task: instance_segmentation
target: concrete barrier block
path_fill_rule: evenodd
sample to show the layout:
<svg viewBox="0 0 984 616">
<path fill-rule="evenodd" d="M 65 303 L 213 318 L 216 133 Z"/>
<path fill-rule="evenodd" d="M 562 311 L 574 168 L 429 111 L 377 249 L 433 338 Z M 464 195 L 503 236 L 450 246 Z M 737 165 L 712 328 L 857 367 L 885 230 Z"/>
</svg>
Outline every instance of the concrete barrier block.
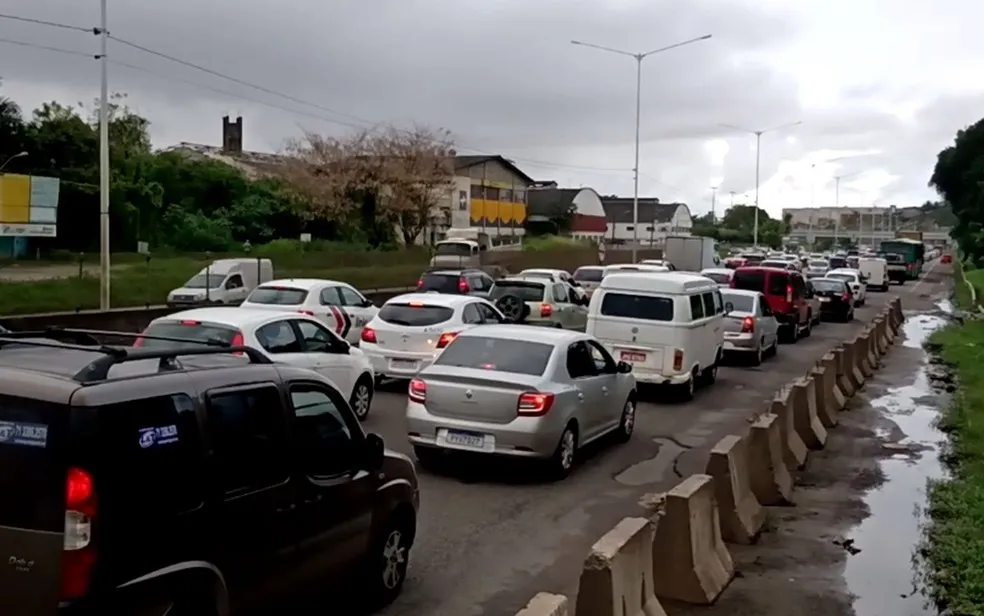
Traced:
<svg viewBox="0 0 984 616">
<path fill-rule="evenodd" d="M 856 394 L 861 389 L 865 381 L 865 374 L 862 372 L 861 365 L 865 360 L 866 353 L 863 352 L 862 342 L 859 337 L 854 337 L 846 346 L 850 351 L 850 380 Z"/>
<path fill-rule="evenodd" d="M 779 418 L 772 414 L 765 414 L 760 416 L 751 424 L 747 449 L 750 486 L 754 495 L 760 504 L 775 506 L 792 504 L 793 481 L 783 458 L 783 448 Z"/>
<path fill-rule="evenodd" d="M 652 552 L 654 577 L 657 597 L 672 599 L 699 605 L 711 605 L 734 577 L 734 563 L 721 535 L 718 507 L 715 498 L 713 480 L 709 475 L 691 475 L 665 494 L 664 512 L 658 523 Z"/>
<path fill-rule="evenodd" d="M 893 310 L 891 305 L 886 305 L 881 314 L 885 322 L 885 336 L 890 344 L 894 344 L 895 339 L 896 337 L 895 328 L 893 324 Z"/>
<path fill-rule="evenodd" d="M 798 434 L 795 427 L 793 410 L 790 404 L 790 392 L 789 388 L 784 388 L 775 394 L 768 411 L 779 418 L 779 428 L 781 436 L 783 459 L 788 469 L 793 470 L 805 467 L 808 451 L 806 446 Z"/>
<path fill-rule="evenodd" d="M 735 435 L 729 435 L 720 440 L 712 449 L 705 470 L 714 480 L 715 495 L 718 506 L 722 536 L 727 543 L 750 544 L 756 540 L 763 527 L 765 520 L 765 513 L 752 491 L 750 480 L 747 440 Z"/>
<path fill-rule="evenodd" d="M 868 337 L 869 362 L 872 366 L 873 369 L 877 369 L 880 365 L 881 352 L 879 351 L 877 341 L 877 325 L 875 321 L 872 321 L 866 329 L 865 333 Z"/>
<path fill-rule="evenodd" d="M 594 544 L 584 564 L 580 578 L 575 611 L 576 616 L 665 616 L 665 612 L 656 597 L 653 567 L 653 544 L 656 530 L 652 522 L 646 518 L 635 517 L 624 519 Z"/>
<path fill-rule="evenodd" d="M 816 384 L 813 378 L 802 378 L 793 382 L 790 397 L 790 401 L 795 431 L 807 448 L 815 450 L 822 449 L 825 445 L 828 433 L 818 418 L 815 399 L 816 395 Z"/>
<path fill-rule="evenodd" d="M 864 330 L 857 338 L 855 342 L 855 350 L 856 364 L 862 375 L 865 380 L 873 376 L 877 361 L 872 361 L 870 346 L 870 335 Z"/>
<path fill-rule="evenodd" d="M 838 421 L 837 415 L 838 411 L 833 400 L 835 387 L 834 374 L 825 366 L 822 359 L 820 364 L 811 370 L 810 377 L 815 383 L 815 405 L 817 414 L 823 427 L 829 430 L 837 425 Z"/>
<path fill-rule="evenodd" d="M 846 399 L 851 396 L 857 391 L 852 379 L 853 367 L 852 349 L 850 345 L 845 343 L 835 347 L 833 351 L 837 364 L 837 379 L 838 388 L 841 392 L 846 404 Z"/>
<path fill-rule="evenodd" d="M 566 596 L 547 593 L 537 593 L 525 607 L 516 614 L 516 616 L 567 616 L 570 614 L 569 607 L 569 601 Z"/>
<path fill-rule="evenodd" d="M 887 327 L 885 315 L 879 315 L 874 319 L 875 347 L 879 355 L 885 355 L 888 351 L 890 344 L 886 333 Z"/>
</svg>

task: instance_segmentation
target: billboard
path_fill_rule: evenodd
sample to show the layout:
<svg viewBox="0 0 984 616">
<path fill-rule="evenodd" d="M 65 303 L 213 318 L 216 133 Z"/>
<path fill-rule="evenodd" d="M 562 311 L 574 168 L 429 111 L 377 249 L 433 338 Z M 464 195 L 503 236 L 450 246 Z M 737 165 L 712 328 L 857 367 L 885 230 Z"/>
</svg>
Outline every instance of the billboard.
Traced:
<svg viewBox="0 0 984 616">
<path fill-rule="evenodd" d="M 12 174 L 0 174 L 0 237 L 57 237 L 57 211 L 59 198 L 60 182 L 58 178 Z"/>
</svg>

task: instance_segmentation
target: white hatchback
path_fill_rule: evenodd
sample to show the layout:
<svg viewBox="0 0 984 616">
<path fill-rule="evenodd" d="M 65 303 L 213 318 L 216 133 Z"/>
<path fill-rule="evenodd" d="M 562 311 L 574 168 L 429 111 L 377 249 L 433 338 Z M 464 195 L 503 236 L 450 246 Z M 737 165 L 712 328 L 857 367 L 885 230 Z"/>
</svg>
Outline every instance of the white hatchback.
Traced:
<svg viewBox="0 0 984 616">
<path fill-rule="evenodd" d="M 855 306 L 861 306 L 865 304 L 867 287 L 866 280 L 862 273 L 855 269 L 843 268 L 839 268 L 828 271 L 824 277 L 837 279 L 846 282 L 850 287 L 855 299 Z"/>
</svg>

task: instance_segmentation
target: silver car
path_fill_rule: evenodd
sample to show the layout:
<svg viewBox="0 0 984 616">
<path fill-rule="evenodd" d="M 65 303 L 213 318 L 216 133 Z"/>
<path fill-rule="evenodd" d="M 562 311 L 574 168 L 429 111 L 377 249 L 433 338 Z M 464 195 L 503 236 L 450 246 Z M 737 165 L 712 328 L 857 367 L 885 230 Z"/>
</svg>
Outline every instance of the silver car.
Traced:
<svg viewBox="0 0 984 616">
<path fill-rule="evenodd" d="M 587 322 L 588 308 L 588 299 L 576 297 L 571 286 L 563 282 L 556 282 L 546 278 L 530 277 L 509 277 L 497 280 L 488 297 L 504 315 L 518 323 L 567 329 L 584 330 Z"/>
<path fill-rule="evenodd" d="M 825 276 L 829 269 L 829 261 L 825 259 L 811 259 L 808 263 L 804 273 L 808 278 L 821 277 Z"/>
<path fill-rule="evenodd" d="M 406 415 L 408 438 L 420 463 L 432 463 L 442 450 L 548 461 L 552 474 L 562 478 L 571 472 L 579 448 L 613 431 L 621 441 L 628 441 L 635 426 L 636 384 L 630 365 L 615 360 L 594 337 L 575 332 L 510 325 L 489 325 L 467 330 L 458 335 L 432 366 L 421 371 L 409 386 Z"/>
<path fill-rule="evenodd" d="M 736 289 L 722 289 L 721 293 L 725 308 L 726 316 L 724 320 L 724 344 L 723 349 L 727 353 L 748 355 L 751 359 L 754 365 L 760 365 L 765 355 L 775 355 L 778 350 L 779 325 L 764 295 L 756 291 Z"/>
<path fill-rule="evenodd" d="M 573 278 L 583 288 L 589 296 L 599 287 L 604 273 L 604 266 L 583 266 L 574 271 Z"/>
</svg>

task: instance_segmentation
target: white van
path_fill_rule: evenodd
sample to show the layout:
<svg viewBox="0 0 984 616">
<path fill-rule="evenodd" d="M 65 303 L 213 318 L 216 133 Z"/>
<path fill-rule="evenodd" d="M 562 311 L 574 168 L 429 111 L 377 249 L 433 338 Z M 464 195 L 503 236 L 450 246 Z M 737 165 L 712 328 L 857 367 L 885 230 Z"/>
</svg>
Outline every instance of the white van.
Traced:
<svg viewBox="0 0 984 616">
<path fill-rule="evenodd" d="M 883 292 L 888 291 L 890 283 L 887 260 L 880 257 L 860 257 L 858 263 L 858 269 L 865 278 L 868 288 L 876 288 Z"/>
<path fill-rule="evenodd" d="M 722 298 L 715 281 L 698 275 L 676 272 L 668 273 L 626 272 L 606 275 L 592 297 L 589 307 L 586 332 L 596 337 L 613 355 L 615 359 L 631 364 L 637 382 L 678 386 L 682 396 L 688 400 L 702 381 L 710 385 L 716 378 L 717 368 L 723 353 L 724 309 Z"/>
<path fill-rule="evenodd" d="M 168 306 L 176 307 L 205 304 L 216 304 L 237 305 L 244 301 L 251 291 L 261 284 L 273 280 L 273 267 L 271 259 L 244 258 L 219 259 L 204 268 L 181 287 L 173 290 L 168 294 L 167 301 Z"/>
</svg>

